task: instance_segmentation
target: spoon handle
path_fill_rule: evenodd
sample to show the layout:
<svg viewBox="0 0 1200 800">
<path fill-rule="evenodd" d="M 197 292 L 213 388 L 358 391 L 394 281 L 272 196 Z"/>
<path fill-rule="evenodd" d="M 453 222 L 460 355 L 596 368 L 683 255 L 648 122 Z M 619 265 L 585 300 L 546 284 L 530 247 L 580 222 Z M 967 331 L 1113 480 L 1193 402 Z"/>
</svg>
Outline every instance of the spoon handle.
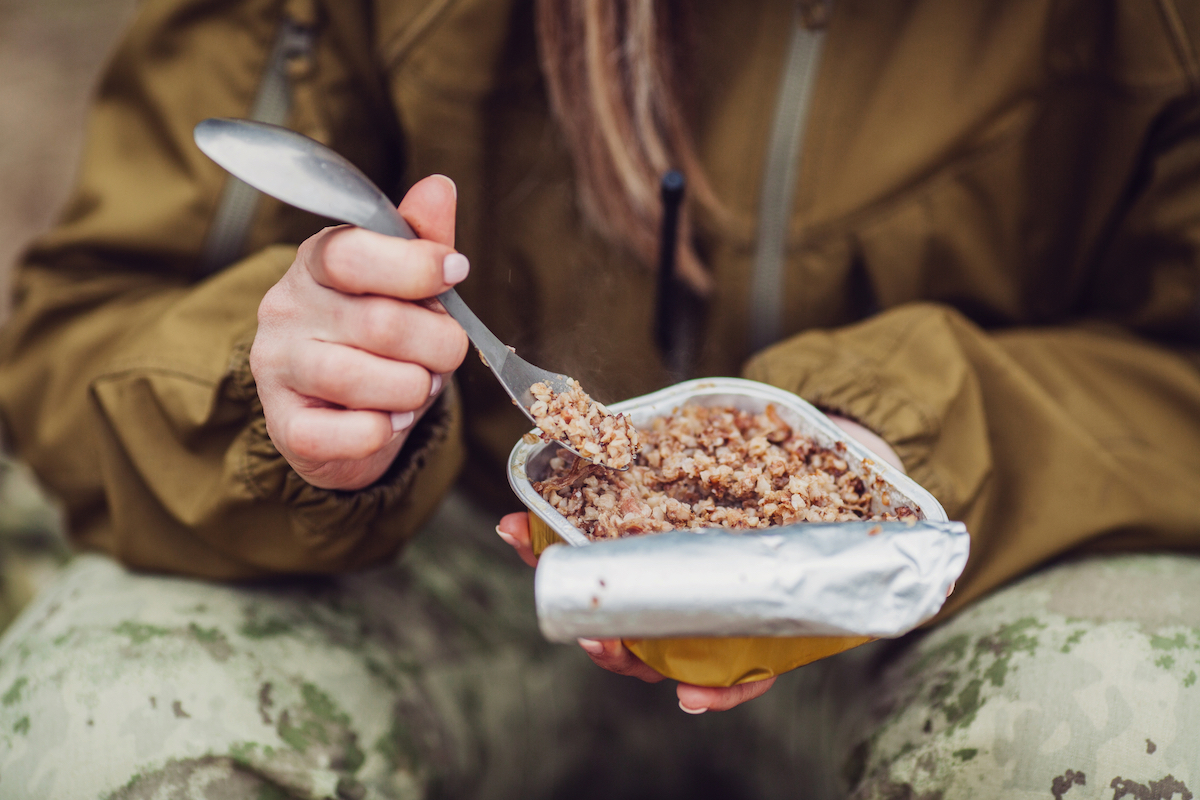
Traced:
<svg viewBox="0 0 1200 800">
<path fill-rule="evenodd" d="M 451 317 L 459 323 L 491 369 L 500 377 L 504 364 L 511 352 L 482 322 L 452 287 L 436 297 Z M 360 227 L 385 235 L 407 239 L 417 239 L 418 237 L 404 218 L 394 208 L 389 215 L 388 209 L 382 208 Z"/>
</svg>

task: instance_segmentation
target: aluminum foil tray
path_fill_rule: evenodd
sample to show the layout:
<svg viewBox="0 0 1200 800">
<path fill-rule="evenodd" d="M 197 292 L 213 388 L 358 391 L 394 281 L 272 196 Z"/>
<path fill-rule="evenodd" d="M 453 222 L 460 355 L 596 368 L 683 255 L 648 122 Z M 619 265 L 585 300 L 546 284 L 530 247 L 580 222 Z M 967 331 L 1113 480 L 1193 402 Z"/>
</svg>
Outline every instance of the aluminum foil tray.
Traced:
<svg viewBox="0 0 1200 800">
<path fill-rule="evenodd" d="M 635 426 L 645 426 L 655 418 L 669 415 L 677 408 L 686 404 L 710 406 L 731 406 L 758 414 L 772 403 L 781 417 L 801 433 L 812 437 L 822 446 L 833 449 L 839 442 L 845 445 L 844 458 L 868 486 L 876 475 L 887 484 L 891 505 L 908 505 L 917 511 L 919 519 L 937 522 L 947 521 L 945 511 L 932 495 L 893 466 L 879 461 L 863 446 L 849 437 L 820 411 L 794 394 L 765 384 L 738 378 L 710 378 L 684 382 L 650 394 L 609 405 L 611 411 L 628 414 Z M 519 441 L 511 452 L 508 464 L 508 480 L 519 499 L 540 518 L 568 545 L 587 546 L 591 541 L 572 525 L 535 491 L 531 483 L 546 478 L 555 448 L 553 444 Z M 876 498 L 873 511 L 888 509 Z"/>
<path fill-rule="evenodd" d="M 593 543 L 534 491 L 532 483 L 546 478 L 555 445 L 520 441 L 511 451 L 508 473 L 511 486 L 528 509 L 535 553 L 559 541 L 573 547 L 547 554 L 540 562 L 535 585 L 539 622 L 547 637 L 561 642 L 579 636 L 624 639 L 628 648 L 664 675 L 698 685 L 725 686 L 768 677 L 881 636 L 898 636 L 936 613 L 965 564 L 970 539 L 961 523 L 948 523 L 944 509 L 930 493 L 847 435 L 816 408 L 791 393 L 756 382 L 732 378 L 694 380 L 608 406 L 642 427 L 686 404 L 735 407 L 759 414 L 770 404 L 790 426 L 840 454 L 872 490 L 876 513 L 904 504 L 917 512 L 918 521 L 908 529 L 904 523 L 808 523 L 751 532 L 675 532 Z"/>
</svg>

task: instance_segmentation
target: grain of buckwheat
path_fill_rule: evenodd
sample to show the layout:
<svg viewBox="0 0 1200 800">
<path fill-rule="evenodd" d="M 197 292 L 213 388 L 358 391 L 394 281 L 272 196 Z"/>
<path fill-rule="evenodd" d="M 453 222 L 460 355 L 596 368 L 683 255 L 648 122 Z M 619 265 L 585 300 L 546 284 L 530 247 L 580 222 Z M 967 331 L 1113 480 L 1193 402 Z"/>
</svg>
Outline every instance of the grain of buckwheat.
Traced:
<svg viewBox="0 0 1200 800">
<path fill-rule="evenodd" d="M 631 464 L 640 446 L 639 434 L 625 414 L 611 414 L 605 407 L 588 396 L 574 379 L 568 379 L 569 388 L 567 392 L 557 393 L 541 382 L 533 384 L 529 389 L 536 400 L 529 409 L 544 441 L 565 441 L 577 452 L 596 464 L 613 469 L 623 469 Z"/>
<path fill-rule="evenodd" d="M 551 460 L 551 476 L 533 486 L 546 500 L 589 538 L 602 539 L 682 528 L 720 527 L 754 529 L 805 521 L 823 522 L 916 519 L 916 512 L 903 504 L 873 512 L 873 499 L 884 501 L 882 491 L 874 498 L 864 478 L 852 471 L 842 455 L 793 430 L 769 405 L 764 413 L 755 414 L 734 408 L 687 405 L 675 411 L 670 417 L 654 419 L 651 429 L 640 431 L 643 446 L 628 472 L 616 472 L 594 466 L 561 449 Z M 885 485 L 880 478 L 873 479 L 881 490 Z"/>
</svg>

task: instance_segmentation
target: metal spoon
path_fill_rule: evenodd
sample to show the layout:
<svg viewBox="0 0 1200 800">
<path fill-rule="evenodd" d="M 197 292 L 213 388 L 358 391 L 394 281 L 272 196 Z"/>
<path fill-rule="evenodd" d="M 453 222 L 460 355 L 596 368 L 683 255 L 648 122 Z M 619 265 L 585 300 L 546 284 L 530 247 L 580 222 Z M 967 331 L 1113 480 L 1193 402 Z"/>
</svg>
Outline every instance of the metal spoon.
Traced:
<svg viewBox="0 0 1200 800">
<path fill-rule="evenodd" d="M 240 119 L 214 118 L 201 121 L 193 131 L 198 148 L 231 174 L 260 191 L 301 209 L 386 235 L 409 239 L 418 238 L 384 193 L 352 163 L 323 144 L 284 127 Z M 535 400 L 529 388 L 540 381 L 557 394 L 568 390 L 567 376 L 542 369 L 518 357 L 479 320 L 452 287 L 437 297 L 449 315 L 461 325 L 487 365 L 519 408 L 533 421 L 531 407 Z M 585 459 L 565 441 L 557 444 Z"/>
</svg>

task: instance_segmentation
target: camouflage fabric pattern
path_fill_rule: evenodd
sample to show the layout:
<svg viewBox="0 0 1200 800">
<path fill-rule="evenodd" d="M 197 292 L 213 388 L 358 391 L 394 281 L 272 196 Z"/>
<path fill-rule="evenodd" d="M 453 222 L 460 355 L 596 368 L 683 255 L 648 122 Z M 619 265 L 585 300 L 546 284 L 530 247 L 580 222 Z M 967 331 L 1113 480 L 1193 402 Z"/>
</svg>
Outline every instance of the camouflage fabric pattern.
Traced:
<svg viewBox="0 0 1200 800">
<path fill-rule="evenodd" d="M 531 574 L 491 532 L 491 519 L 458 502 L 450 502 L 398 564 L 369 573 L 328 580 L 293 580 L 235 586 L 129 573 L 105 557 L 81 556 L 30 606 L 0 642 L 0 798 L 207 798 L 211 800 L 306 798 L 673 798 L 956 798 L 960 797 L 1189 798 L 1194 779 L 1196 675 L 1200 670 L 1198 562 L 1175 556 L 1106 557 L 1057 567 L 996 594 L 928 634 L 865 647 L 784 676 L 766 697 L 726 713 L 692 717 L 679 712 L 671 686 L 645 684 L 597 670 L 576 648 L 549 645 L 540 638 L 532 614 Z"/>
<path fill-rule="evenodd" d="M 451 501 L 398 565 L 361 575 L 232 586 L 129 572 L 105 557 L 77 556 L 58 583 L 36 599 L 0 642 L 0 798 L 214 799 L 478 797 L 697 797 L 712 789 L 725 797 L 786 795 L 796 768 L 812 770 L 801 755 L 780 752 L 769 737 L 797 722 L 775 705 L 697 720 L 679 712 L 671 686 L 644 683 L 600 671 L 575 647 L 549 645 L 539 636 L 533 614 L 532 573 L 492 531 L 493 520 Z M 772 764 L 753 775 L 753 795 L 743 795 L 743 768 L 761 756 Z"/>
<path fill-rule="evenodd" d="M 897 644 L 884 644 L 845 660 L 835 691 L 848 698 L 855 686 L 870 685 L 870 705 L 849 703 L 837 726 L 842 788 L 857 800 L 903 798 L 1011 798 L 1191 800 L 1200 777 L 1200 558 L 1172 555 L 1129 555 L 1083 559 L 1038 573 L 983 600 L 927 635 Z"/>
<path fill-rule="evenodd" d="M 426 563 L 401 575 L 389 570 L 345 580 L 312 580 L 234 587 L 168 577 L 132 575 L 105 557 L 77 557 L 60 582 L 32 605 L 0 644 L 0 735 L 4 744 L 0 796 L 57 798 L 228 797 L 413 797 L 421 795 L 442 742 L 412 738 L 449 732 L 454 721 L 447 716 L 434 726 L 426 693 L 413 688 L 422 666 L 450 660 L 458 647 L 505 661 L 505 640 L 529 638 L 509 631 L 502 610 L 531 604 L 527 586 L 500 578 L 487 585 L 456 580 L 464 573 L 486 577 L 489 571 L 469 565 Z M 460 547 L 447 560 L 475 555 Z M 455 630 L 455 637 L 437 637 L 441 627 Z M 393 616 L 383 622 L 373 615 L 386 611 Z M 415 574 L 423 585 L 406 585 Z M 413 724 L 395 728 L 396 719 Z"/>
</svg>

